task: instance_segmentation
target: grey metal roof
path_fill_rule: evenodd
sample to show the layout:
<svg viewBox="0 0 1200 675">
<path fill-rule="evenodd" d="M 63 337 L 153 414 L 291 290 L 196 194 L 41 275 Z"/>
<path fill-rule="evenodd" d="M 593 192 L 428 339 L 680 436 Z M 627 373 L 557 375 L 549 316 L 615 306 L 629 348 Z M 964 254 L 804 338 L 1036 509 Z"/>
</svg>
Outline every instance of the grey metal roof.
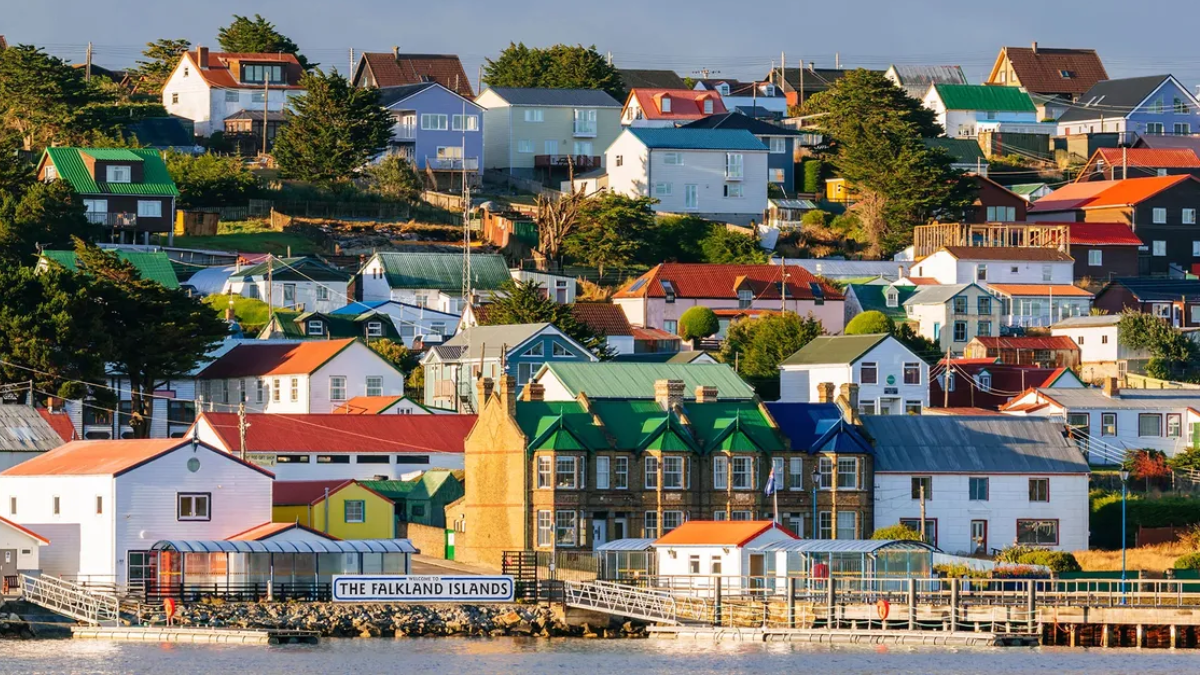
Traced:
<svg viewBox="0 0 1200 675">
<path fill-rule="evenodd" d="M 1062 388 L 1046 389 L 1038 388 L 1039 392 L 1070 410 L 1099 409 L 1175 409 L 1192 408 L 1200 411 L 1200 389 L 1191 390 L 1179 389 L 1121 389 L 1117 397 L 1113 398 L 1104 395 L 1103 390 L 1092 388 Z"/>
<path fill-rule="evenodd" d="M 616 551 L 646 551 L 653 548 L 654 538 L 627 538 L 606 542 L 595 547 L 595 551 L 599 552 Z"/>
<path fill-rule="evenodd" d="M 923 542 L 902 540 L 846 540 L 803 539 L 776 541 L 747 548 L 754 552 L 776 552 L 781 551 L 805 553 L 856 553 L 871 554 L 883 549 L 898 550 L 936 551 L 935 548 Z"/>
<path fill-rule="evenodd" d="M 914 305 L 944 304 L 970 286 L 976 284 L 951 284 L 947 285 L 924 286 L 919 287 L 916 293 L 902 303 L 907 306 Z"/>
<path fill-rule="evenodd" d="M 1059 119 L 1058 123 L 1102 119 L 1120 119 L 1130 113 L 1171 75 L 1152 75 L 1148 76 L 1099 81 L 1080 97 L 1075 105 L 1069 108 Z"/>
<path fill-rule="evenodd" d="M 612 107 L 619 108 L 623 106 L 604 90 L 588 89 L 511 88 L 510 88 L 497 87 L 488 89 L 511 105 L 544 106 L 569 106 Z"/>
<path fill-rule="evenodd" d="M 802 199 L 769 199 L 770 204 L 778 208 L 808 210 L 815 210 L 819 208 L 816 203 L 810 200 Z"/>
<path fill-rule="evenodd" d="M 801 267 L 814 274 L 830 279 L 840 279 L 874 277 L 882 276 L 891 280 L 897 279 L 902 268 L 906 275 L 912 266 L 912 261 L 877 261 L 832 259 L 828 258 L 816 259 L 789 259 L 785 259 L 786 265 L 793 265 Z"/>
<path fill-rule="evenodd" d="M 34 407 L 21 404 L 0 405 L 0 451 L 46 451 L 55 449 L 66 443 Z"/>
<path fill-rule="evenodd" d="M 204 553 L 226 552 L 249 553 L 404 553 L 413 554 L 419 552 L 408 539 L 379 540 L 323 540 L 301 541 L 278 540 L 256 541 L 198 540 L 159 540 L 152 546 L 152 550 L 173 550 L 181 552 Z"/>
<path fill-rule="evenodd" d="M 477 359 L 482 355 L 484 358 L 499 357 L 504 349 L 510 350 L 552 325 L 547 322 L 537 324 L 523 324 L 484 326 L 475 326 L 461 331 L 444 343 L 441 350 L 450 353 L 446 348 L 458 348 L 458 358 Z"/>
<path fill-rule="evenodd" d="M 959 473 L 1088 474 L 1088 464 L 1081 453 L 1065 435 L 1062 423 L 1051 419 L 989 416 L 925 416 L 883 415 L 863 417 L 863 426 L 875 445 L 875 471 L 881 473 Z M 1057 392 L 1083 390 L 1053 390 Z"/>
<path fill-rule="evenodd" d="M 1068 328 L 1091 327 L 1113 326 L 1119 323 L 1121 317 L 1119 314 L 1109 315 L 1085 316 L 1067 318 L 1060 321 L 1051 326 L 1051 328 Z"/>
<path fill-rule="evenodd" d="M 420 83 L 386 88 L 380 90 L 380 105 L 386 108 L 389 108 L 394 105 L 429 88 L 436 86 L 436 82 L 424 82 Z"/>
</svg>

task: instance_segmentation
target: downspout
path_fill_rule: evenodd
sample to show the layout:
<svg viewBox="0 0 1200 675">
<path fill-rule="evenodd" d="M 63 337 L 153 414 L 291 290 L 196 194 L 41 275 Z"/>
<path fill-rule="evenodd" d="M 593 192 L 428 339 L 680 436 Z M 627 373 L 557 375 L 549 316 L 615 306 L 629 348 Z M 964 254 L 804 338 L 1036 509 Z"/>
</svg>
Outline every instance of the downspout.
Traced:
<svg viewBox="0 0 1200 675">
<path fill-rule="evenodd" d="M 324 490 L 324 519 L 323 532 L 327 535 L 329 532 L 329 516 L 330 506 L 329 501 L 330 491 L 327 486 Z"/>
</svg>

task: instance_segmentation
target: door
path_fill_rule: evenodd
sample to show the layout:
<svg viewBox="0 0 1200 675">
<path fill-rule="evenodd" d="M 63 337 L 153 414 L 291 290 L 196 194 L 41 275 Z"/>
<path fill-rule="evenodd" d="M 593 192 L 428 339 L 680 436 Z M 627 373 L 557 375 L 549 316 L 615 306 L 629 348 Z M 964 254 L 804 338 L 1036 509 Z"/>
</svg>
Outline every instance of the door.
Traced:
<svg viewBox="0 0 1200 675">
<path fill-rule="evenodd" d="M 972 520 L 970 526 L 972 550 L 974 554 L 986 555 L 988 548 L 987 536 L 988 524 L 986 520 Z"/>
<path fill-rule="evenodd" d="M 698 209 L 698 185 L 694 184 L 685 184 L 685 209 L 696 210 Z"/>
<path fill-rule="evenodd" d="M 17 550 L 13 549 L 2 549 L 0 552 L 0 578 L 8 576 L 13 576 L 17 575 Z"/>
<path fill-rule="evenodd" d="M 607 542 L 607 521 L 603 520 L 595 519 L 592 522 L 592 543 L 593 551 L 598 546 Z"/>
<path fill-rule="evenodd" d="M 765 563 L 764 554 L 750 554 L 749 559 L 749 576 L 751 577 L 750 584 L 751 588 L 762 588 L 765 583 Z"/>
<path fill-rule="evenodd" d="M 451 528 L 447 528 L 445 531 L 445 544 L 446 560 L 451 561 L 455 560 L 455 530 Z"/>
<path fill-rule="evenodd" d="M 285 308 L 294 308 L 296 303 L 296 284 L 283 284 L 283 303 Z"/>
<path fill-rule="evenodd" d="M 626 538 L 627 534 L 627 519 L 623 517 L 614 518 L 612 532 L 613 536 L 613 540 L 618 540 Z"/>
</svg>

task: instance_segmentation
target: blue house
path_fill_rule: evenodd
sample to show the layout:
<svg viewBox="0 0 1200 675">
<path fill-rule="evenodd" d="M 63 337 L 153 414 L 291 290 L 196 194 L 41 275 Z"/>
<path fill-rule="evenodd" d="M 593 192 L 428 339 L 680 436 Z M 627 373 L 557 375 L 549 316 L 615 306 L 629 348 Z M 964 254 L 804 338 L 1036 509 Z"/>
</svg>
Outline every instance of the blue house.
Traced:
<svg viewBox="0 0 1200 675">
<path fill-rule="evenodd" d="M 685 125 L 684 128 L 725 129 L 741 129 L 749 131 L 768 147 L 768 178 L 770 183 L 781 187 L 786 194 L 794 193 L 794 151 L 799 132 L 772 124 L 737 112 L 732 112 L 705 117 Z"/>
<path fill-rule="evenodd" d="M 480 166 L 483 155 L 482 107 L 435 82 L 415 84 L 381 89 L 381 103 L 394 118 L 391 146 L 398 152 L 411 160 L 423 175 L 433 174 L 436 189 L 453 189 L 461 186 L 463 175 L 471 184 L 478 184 Z"/>
<path fill-rule="evenodd" d="M 502 373 L 514 376 L 518 387 L 523 387 L 547 362 L 594 362 L 599 359 L 585 347 L 549 323 L 509 325 L 477 326 L 464 329 L 442 345 L 432 347 L 421 361 L 424 371 L 425 385 L 424 404 L 428 407 L 471 413 L 479 410 L 476 385 L 481 376 L 497 380 Z"/>
<path fill-rule="evenodd" d="M 1145 135 L 1186 135 L 1200 131 L 1200 102 L 1172 75 L 1149 76 L 1100 81 L 1081 97 L 1076 105 L 1065 112 L 1058 120 L 1058 135 L 1112 132 L 1126 133 L 1131 137 Z"/>
</svg>

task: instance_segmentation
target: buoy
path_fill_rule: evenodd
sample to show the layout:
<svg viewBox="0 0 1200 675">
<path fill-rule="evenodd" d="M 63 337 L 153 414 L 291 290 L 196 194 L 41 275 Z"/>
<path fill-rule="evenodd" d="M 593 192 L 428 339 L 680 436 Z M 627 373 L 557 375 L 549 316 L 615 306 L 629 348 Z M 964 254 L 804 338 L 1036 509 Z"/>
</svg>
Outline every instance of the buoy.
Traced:
<svg viewBox="0 0 1200 675">
<path fill-rule="evenodd" d="M 174 615 L 176 611 L 176 603 L 174 599 L 169 597 L 164 600 L 164 611 L 168 625 L 172 625 Z"/>
<path fill-rule="evenodd" d="M 885 620 L 888 618 L 890 611 L 890 603 L 885 599 L 879 599 L 876 604 L 877 613 L 880 620 Z"/>
</svg>

